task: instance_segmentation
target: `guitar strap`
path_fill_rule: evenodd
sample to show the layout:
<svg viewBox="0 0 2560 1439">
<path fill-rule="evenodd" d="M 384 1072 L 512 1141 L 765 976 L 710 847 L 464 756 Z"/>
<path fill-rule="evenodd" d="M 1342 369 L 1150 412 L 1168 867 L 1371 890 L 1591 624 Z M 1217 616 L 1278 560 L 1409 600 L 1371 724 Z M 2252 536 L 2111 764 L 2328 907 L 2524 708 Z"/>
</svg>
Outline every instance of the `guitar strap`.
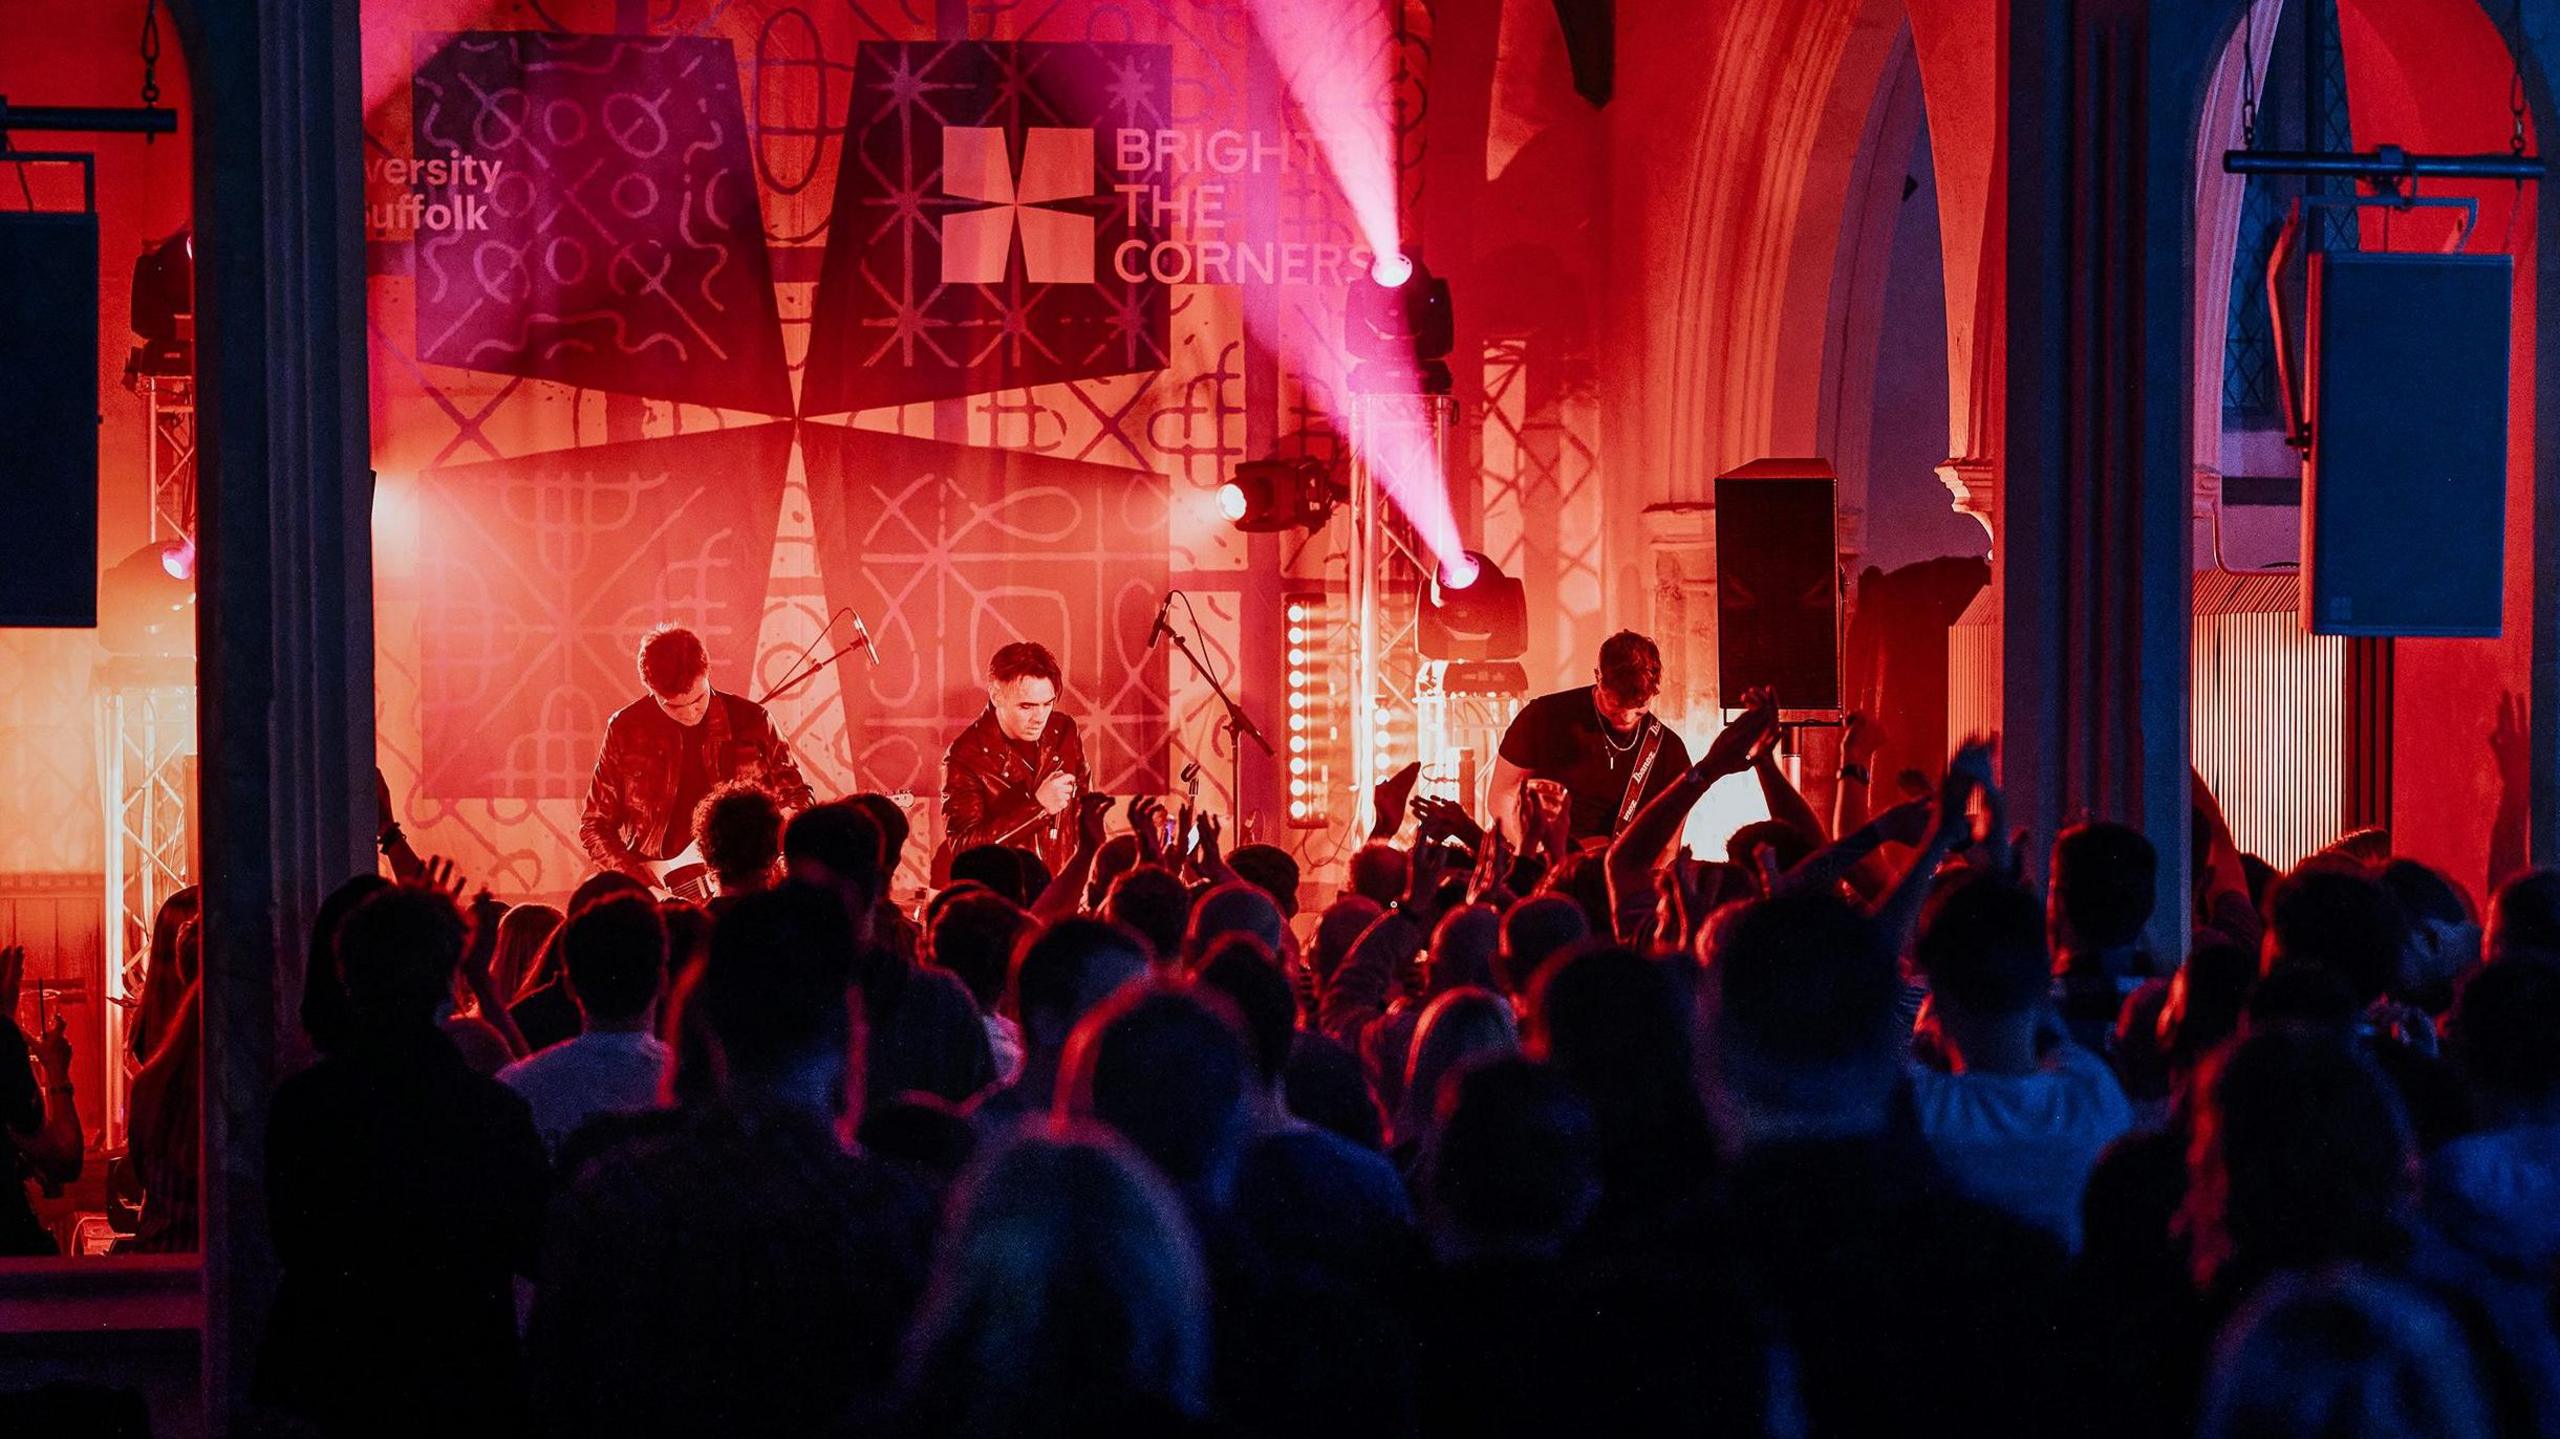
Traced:
<svg viewBox="0 0 2560 1439">
<path fill-rule="evenodd" d="M 1644 802 L 1646 780 L 1661 751 L 1665 730 L 1661 723 L 1648 717 L 1648 729 L 1627 782 L 1613 828 L 1613 833 L 1625 829 Z"/>
</svg>

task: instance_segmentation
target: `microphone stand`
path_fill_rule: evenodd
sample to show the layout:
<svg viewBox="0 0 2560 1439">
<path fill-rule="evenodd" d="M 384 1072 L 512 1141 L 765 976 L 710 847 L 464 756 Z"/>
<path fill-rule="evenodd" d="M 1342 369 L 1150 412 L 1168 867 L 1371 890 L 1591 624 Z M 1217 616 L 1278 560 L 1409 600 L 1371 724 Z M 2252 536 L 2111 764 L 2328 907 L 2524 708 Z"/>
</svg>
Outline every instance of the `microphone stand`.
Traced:
<svg viewBox="0 0 2560 1439">
<path fill-rule="evenodd" d="M 1193 650 L 1181 633 L 1169 623 L 1163 623 L 1163 631 L 1201 679 L 1209 684 L 1226 713 L 1222 726 L 1230 737 L 1231 755 L 1230 794 L 1238 812 L 1234 817 L 1235 833 L 1227 838 L 1227 848 L 1245 843 L 1242 804 L 1241 778 L 1242 740 L 1249 737 L 1267 756 L 1275 754 L 1273 746 Z"/>
<path fill-rule="evenodd" d="M 869 643 L 867 629 L 858 622 L 853 638 L 841 647 L 785 679 L 755 702 L 761 706 L 799 687 L 845 655 Z"/>
</svg>

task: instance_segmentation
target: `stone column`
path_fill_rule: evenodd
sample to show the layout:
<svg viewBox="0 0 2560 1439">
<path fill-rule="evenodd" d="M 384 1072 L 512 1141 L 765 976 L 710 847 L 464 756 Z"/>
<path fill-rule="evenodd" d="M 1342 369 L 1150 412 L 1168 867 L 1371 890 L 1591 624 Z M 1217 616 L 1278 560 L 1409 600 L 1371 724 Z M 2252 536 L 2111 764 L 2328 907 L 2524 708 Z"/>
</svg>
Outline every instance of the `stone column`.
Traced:
<svg viewBox="0 0 2560 1439">
<path fill-rule="evenodd" d="M 207 1416 L 215 1434 L 236 1430 L 277 1276 L 263 1201 L 263 1122 L 282 1056 L 300 1044 L 294 1013 L 307 934 L 320 897 L 351 874 L 372 870 L 374 714 L 367 355 L 361 221 L 361 79 L 358 0 L 298 5 L 197 4 L 185 18 L 193 78 L 201 403 L 199 629 L 205 932 L 204 1365 Z"/>
<path fill-rule="evenodd" d="M 1694 744 L 1720 725 L 1716 659 L 1716 571 L 1711 500 L 1688 500 L 1657 503 L 1643 511 L 1644 571 L 1652 589 L 1649 633 L 1663 652 L 1665 674 L 1663 691 L 1654 711 Z"/>
<path fill-rule="evenodd" d="M 2041 845 L 2066 823 L 2093 815 L 2140 825 L 2161 853 L 2161 879 L 2151 941 L 2159 954 L 2184 952 L 2188 785 L 2190 259 L 2193 114 L 2210 45 L 2199 40 L 2211 17 L 2170 16 L 2140 0 L 2062 0 L 2010 7 L 2007 414 L 1997 510 L 2003 761 L 2015 821 L 2032 826 Z"/>
</svg>

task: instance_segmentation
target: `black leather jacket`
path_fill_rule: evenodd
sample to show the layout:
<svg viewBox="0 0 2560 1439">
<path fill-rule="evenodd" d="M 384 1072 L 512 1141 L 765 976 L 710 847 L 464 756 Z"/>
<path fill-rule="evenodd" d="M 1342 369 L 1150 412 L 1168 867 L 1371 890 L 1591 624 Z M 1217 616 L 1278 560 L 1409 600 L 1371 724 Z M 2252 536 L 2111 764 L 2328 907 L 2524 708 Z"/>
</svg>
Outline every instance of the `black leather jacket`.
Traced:
<svg viewBox="0 0 2560 1439">
<path fill-rule="evenodd" d="M 668 857 L 657 853 L 682 776 L 682 742 L 700 745 L 713 785 L 734 780 L 760 784 L 772 793 L 787 812 L 812 804 L 812 792 L 766 711 L 750 700 L 715 690 L 705 720 L 690 728 L 679 726 L 647 695 L 616 712 L 608 722 L 604 743 L 592 774 L 580 826 L 580 840 L 601 869 L 619 870 L 649 882 L 645 859 Z"/>
<path fill-rule="evenodd" d="M 944 837 L 934 854 L 933 883 L 947 883 L 951 858 L 976 844 L 1005 843 L 1036 852 L 1053 874 L 1063 867 L 1074 846 L 1074 804 L 1055 815 L 1044 814 L 1034 791 L 1050 776 L 1062 772 L 1074 776 L 1077 794 L 1085 793 L 1090 778 L 1075 722 L 1063 714 L 1053 714 L 1036 748 L 1037 763 L 1029 770 L 1004 736 L 991 706 L 953 741 L 944 758 L 943 817 Z"/>
</svg>

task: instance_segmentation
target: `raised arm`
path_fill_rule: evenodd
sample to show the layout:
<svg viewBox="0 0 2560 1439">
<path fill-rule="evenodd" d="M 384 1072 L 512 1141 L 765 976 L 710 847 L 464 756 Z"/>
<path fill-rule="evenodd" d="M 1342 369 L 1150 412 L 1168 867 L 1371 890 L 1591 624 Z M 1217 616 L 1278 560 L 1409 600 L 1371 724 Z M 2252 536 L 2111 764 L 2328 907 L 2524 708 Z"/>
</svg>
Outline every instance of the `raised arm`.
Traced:
<svg viewBox="0 0 2560 1439">
<path fill-rule="evenodd" d="M 1105 821 L 1113 800 L 1106 794 L 1082 793 L 1077 800 L 1077 845 L 1064 866 L 1035 900 L 1030 911 L 1034 918 L 1044 924 L 1076 913 L 1105 840 Z M 1133 814 L 1142 812 L 1133 804 Z"/>
<path fill-rule="evenodd" d="M 1967 808 L 1974 789 L 1990 783 L 1990 753 L 1988 743 L 1978 738 L 1966 742 L 1951 760 L 1941 784 L 1927 844 L 1878 908 L 1877 915 L 1897 956 L 1906 953 L 1938 868 L 1970 836 L 1972 822 Z"/>
<path fill-rule="evenodd" d="M 1365 930 L 1325 984 L 1319 1007 L 1319 1028 L 1325 1035 L 1355 1047 L 1362 1031 L 1384 1014 L 1393 995 L 1399 992 L 1398 970 L 1420 953 L 1438 919 L 1438 895 L 1447 865 L 1447 849 L 1440 844 L 1418 845 L 1411 855 L 1407 888 L 1401 900 Z"/>
<path fill-rule="evenodd" d="M 1487 819 L 1516 846 L 1524 842 L 1518 804 L 1528 771 L 1497 755 L 1492 768 L 1485 801 Z"/>
<path fill-rule="evenodd" d="M 1777 759 L 1776 750 L 1777 733 L 1775 727 L 1756 747 L 1752 756 L 1752 767 L 1770 817 L 1800 832 L 1810 845 L 1819 846 L 1830 838 L 1819 817 L 1785 774 Z"/>
<path fill-rule="evenodd" d="M 1753 747 L 1775 726 L 1777 714 L 1774 696 L 1764 689 L 1744 695 L 1744 713 L 1720 732 L 1699 761 L 1645 803 L 1608 847 L 1605 861 L 1613 918 L 1623 924 L 1631 915 L 1640 921 L 1643 907 L 1654 900 L 1652 874 L 1669 853 L 1690 812 L 1717 780 L 1748 768 Z"/>
<path fill-rule="evenodd" d="M 1834 802 L 1833 835 L 1844 837 L 1854 834 L 1866 824 L 1873 802 L 1872 762 L 1885 736 L 1881 725 L 1861 710 L 1850 713 L 1844 726 Z"/>
</svg>

